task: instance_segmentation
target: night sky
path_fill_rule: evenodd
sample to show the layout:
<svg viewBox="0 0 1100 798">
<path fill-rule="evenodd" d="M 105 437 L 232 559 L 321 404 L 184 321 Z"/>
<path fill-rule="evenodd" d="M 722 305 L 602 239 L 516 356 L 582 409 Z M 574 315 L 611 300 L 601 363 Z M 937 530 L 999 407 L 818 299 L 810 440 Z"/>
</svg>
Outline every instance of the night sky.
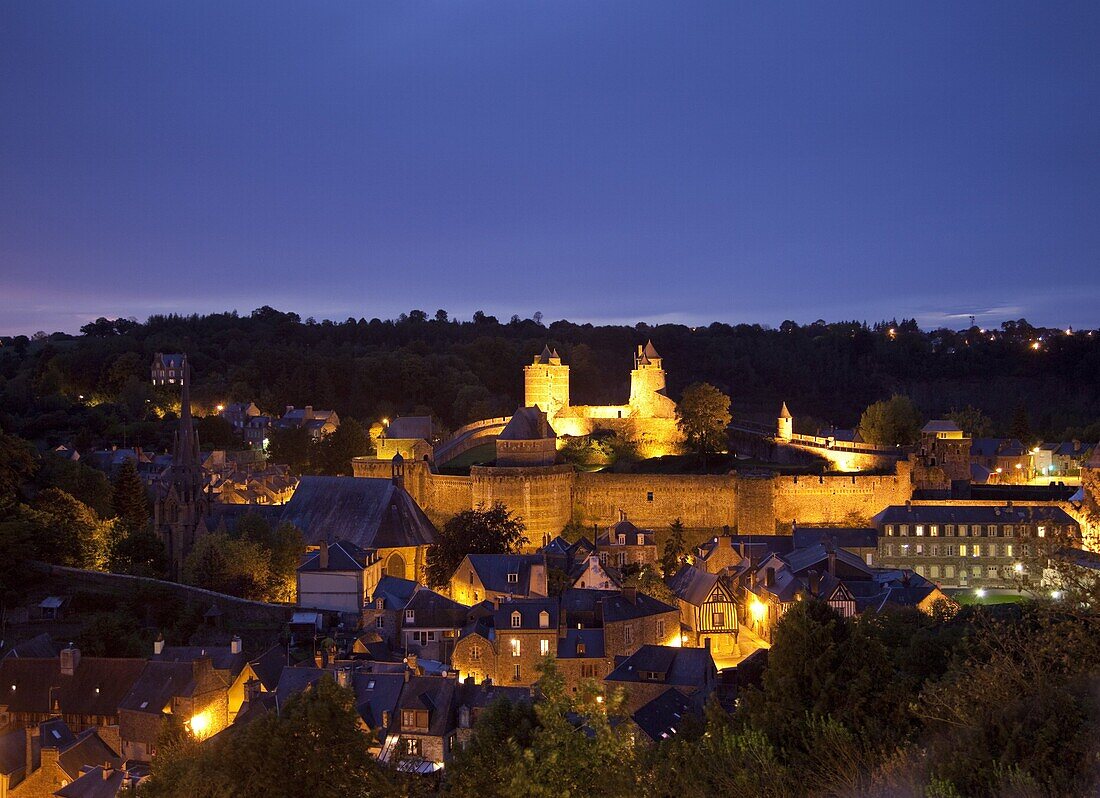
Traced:
<svg viewBox="0 0 1100 798">
<path fill-rule="evenodd" d="M 380 2 L 281 3 L 0 0 L 0 334 L 73 330 L 94 317 L 252 309 L 264 304 L 320 318 L 391 317 L 415 307 L 469 318 L 474 311 L 599 322 L 779 322 L 916 316 L 924 325 L 967 326 L 969 313 L 988 326 L 1023 316 L 1036 325 L 1100 325 L 1100 2 L 665 2 Z"/>
</svg>

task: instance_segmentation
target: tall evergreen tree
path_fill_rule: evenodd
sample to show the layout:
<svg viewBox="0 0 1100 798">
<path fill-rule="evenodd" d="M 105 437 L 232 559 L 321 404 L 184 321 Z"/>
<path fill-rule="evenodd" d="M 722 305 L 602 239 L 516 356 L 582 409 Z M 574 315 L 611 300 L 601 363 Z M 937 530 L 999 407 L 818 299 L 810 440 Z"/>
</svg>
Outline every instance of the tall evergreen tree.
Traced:
<svg viewBox="0 0 1100 798">
<path fill-rule="evenodd" d="M 686 549 L 684 527 L 681 519 L 677 518 L 670 524 L 668 537 L 665 542 L 661 560 L 662 573 L 667 578 L 674 574 L 685 561 Z"/>
<path fill-rule="evenodd" d="M 114 480 L 111 498 L 111 506 L 123 531 L 131 534 L 146 527 L 150 519 L 148 496 L 146 488 L 139 475 L 133 459 L 128 459 L 123 462 Z"/>
</svg>

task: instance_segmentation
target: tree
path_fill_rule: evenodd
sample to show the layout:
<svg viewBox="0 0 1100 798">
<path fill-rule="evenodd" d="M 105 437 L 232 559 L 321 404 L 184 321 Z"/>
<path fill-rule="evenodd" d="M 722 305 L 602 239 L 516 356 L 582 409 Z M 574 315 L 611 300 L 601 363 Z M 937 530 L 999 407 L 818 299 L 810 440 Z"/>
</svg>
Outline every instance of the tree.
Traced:
<svg viewBox="0 0 1100 798">
<path fill-rule="evenodd" d="M 920 435 L 921 419 L 920 415 L 908 397 L 896 394 L 889 399 L 873 403 L 863 412 L 858 427 L 860 435 L 865 442 L 883 446 L 909 445 L 916 442 Z"/>
<path fill-rule="evenodd" d="M 111 497 L 111 505 L 123 533 L 132 533 L 145 528 L 150 519 L 147 489 L 139 476 L 133 459 L 125 459 L 114 480 Z"/>
<path fill-rule="evenodd" d="M 469 743 L 458 752 L 446 772 L 446 794 L 458 798 L 512 798 L 513 794 L 510 784 L 512 764 L 532 745 L 534 735 L 539 725 L 538 718 L 531 701 L 515 701 L 500 697 L 479 714 Z"/>
<path fill-rule="evenodd" d="M 968 404 L 963 410 L 950 413 L 947 417 L 952 421 L 970 437 L 988 437 L 992 431 L 992 420 L 979 409 Z"/>
<path fill-rule="evenodd" d="M 685 389 L 677 409 L 679 427 L 691 447 L 705 458 L 706 454 L 725 449 L 727 444 L 727 429 L 732 419 L 730 412 L 730 398 L 708 383 L 695 383 Z"/>
<path fill-rule="evenodd" d="M 161 578 L 167 572 L 167 556 L 164 545 L 154 532 L 148 526 L 129 531 L 117 524 L 109 538 L 107 557 L 107 567 L 111 572 Z"/>
<path fill-rule="evenodd" d="M 40 559 L 66 566 L 81 568 L 99 568 L 106 562 L 107 540 L 107 525 L 102 522 L 94 510 L 59 488 L 48 488 L 37 495 L 33 505 L 36 511 L 38 532 L 35 537 L 35 547 Z"/>
<path fill-rule="evenodd" d="M 240 440 L 230 422 L 220 415 L 208 415 L 199 418 L 196 426 L 199 439 L 204 446 L 208 446 L 214 449 L 230 449 L 240 445 Z"/>
<path fill-rule="evenodd" d="M 198 744 L 183 724 L 169 720 L 158 739 L 158 755 L 154 758 L 148 783 L 142 785 L 143 795 L 153 798 L 226 798 L 249 795 L 306 795 L 318 798 L 367 798 L 402 794 L 369 752 L 371 740 L 361 728 L 352 690 L 340 687 L 327 675 L 313 686 L 292 697 L 278 713 L 271 712 L 229 734 Z"/>
<path fill-rule="evenodd" d="M 1022 443 L 1027 447 L 1030 447 L 1034 441 L 1029 418 L 1026 406 L 1021 403 L 1016 406 L 1009 429 L 1009 435 Z"/>
<path fill-rule="evenodd" d="M 476 509 L 460 512 L 448 521 L 434 543 L 428 549 L 426 570 L 429 586 L 443 586 L 467 554 L 497 554 L 512 553 L 529 540 L 524 536 L 525 527 L 521 518 L 512 516 L 503 503 L 496 502 L 487 509 L 481 504 Z"/>
<path fill-rule="evenodd" d="M 345 418 L 337 429 L 319 444 L 319 456 L 321 472 L 328 475 L 352 475 L 351 460 L 355 457 L 371 454 L 373 448 L 367 431 L 355 419 Z"/>
<path fill-rule="evenodd" d="M 35 473 L 36 461 L 33 448 L 29 444 L 17 437 L 0 432 L 0 518 L 16 504 L 22 485 Z"/>
<path fill-rule="evenodd" d="M 662 573 L 667 578 L 673 575 L 684 563 L 687 551 L 683 523 L 679 517 L 669 526 L 669 535 L 664 544 L 661 562 Z"/>
<path fill-rule="evenodd" d="M 270 460 L 275 463 L 288 465 L 295 471 L 301 473 L 308 469 L 313 459 L 313 450 L 315 445 L 308 431 L 303 427 L 298 428 L 275 429 L 270 432 L 268 449 Z"/>
</svg>

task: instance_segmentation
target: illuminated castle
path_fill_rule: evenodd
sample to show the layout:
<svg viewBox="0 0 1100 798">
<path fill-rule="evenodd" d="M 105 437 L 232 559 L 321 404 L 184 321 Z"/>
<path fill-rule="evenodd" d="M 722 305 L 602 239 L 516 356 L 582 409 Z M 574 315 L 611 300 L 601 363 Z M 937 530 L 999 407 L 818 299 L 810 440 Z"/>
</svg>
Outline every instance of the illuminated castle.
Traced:
<svg viewBox="0 0 1100 798">
<path fill-rule="evenodd" d="M 570 405 L 569 366 L 564 364 L 558 352 L 547 347 L 524 370 L 526 407 L 537 407 L 544 412 L 557 436 L 584 436 L 599 430 L 609 430 L 635 442 L 643 456 L 655 456 L 678 451 L 683 441 L 676 419 L 676 404 L 666 394 L 666 373 L 663 367 L 663 360 L 651 342 L 639 346 L 635 352 L 628 402 L 623 405 Z"/>
</svg>

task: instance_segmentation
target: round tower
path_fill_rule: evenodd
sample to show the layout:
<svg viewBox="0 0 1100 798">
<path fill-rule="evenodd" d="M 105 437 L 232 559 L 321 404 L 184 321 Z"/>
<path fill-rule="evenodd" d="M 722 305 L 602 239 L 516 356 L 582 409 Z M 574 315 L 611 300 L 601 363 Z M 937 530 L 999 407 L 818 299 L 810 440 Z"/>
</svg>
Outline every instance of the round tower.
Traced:
<svg viewBox="0 0 1100 798">
<path fill-rule="evenodd" d="M 631 386 L 629 402 L 637 416 L 657 416 L 660 402 L 655 396 L 664 393 L 666 386 L 666 374 L 662 365 L 662 359 L 650 340 L 644 346 L 638 345 L 634 358 L 634 368 L 631 373 Z"/>
<path fill-rule="evenodd" d="M 787 441 L 791 441 L 793 437 L 793 419 L 784 401 L 777 420 L 777 436 L 780 440 Z"/>
</svg>

